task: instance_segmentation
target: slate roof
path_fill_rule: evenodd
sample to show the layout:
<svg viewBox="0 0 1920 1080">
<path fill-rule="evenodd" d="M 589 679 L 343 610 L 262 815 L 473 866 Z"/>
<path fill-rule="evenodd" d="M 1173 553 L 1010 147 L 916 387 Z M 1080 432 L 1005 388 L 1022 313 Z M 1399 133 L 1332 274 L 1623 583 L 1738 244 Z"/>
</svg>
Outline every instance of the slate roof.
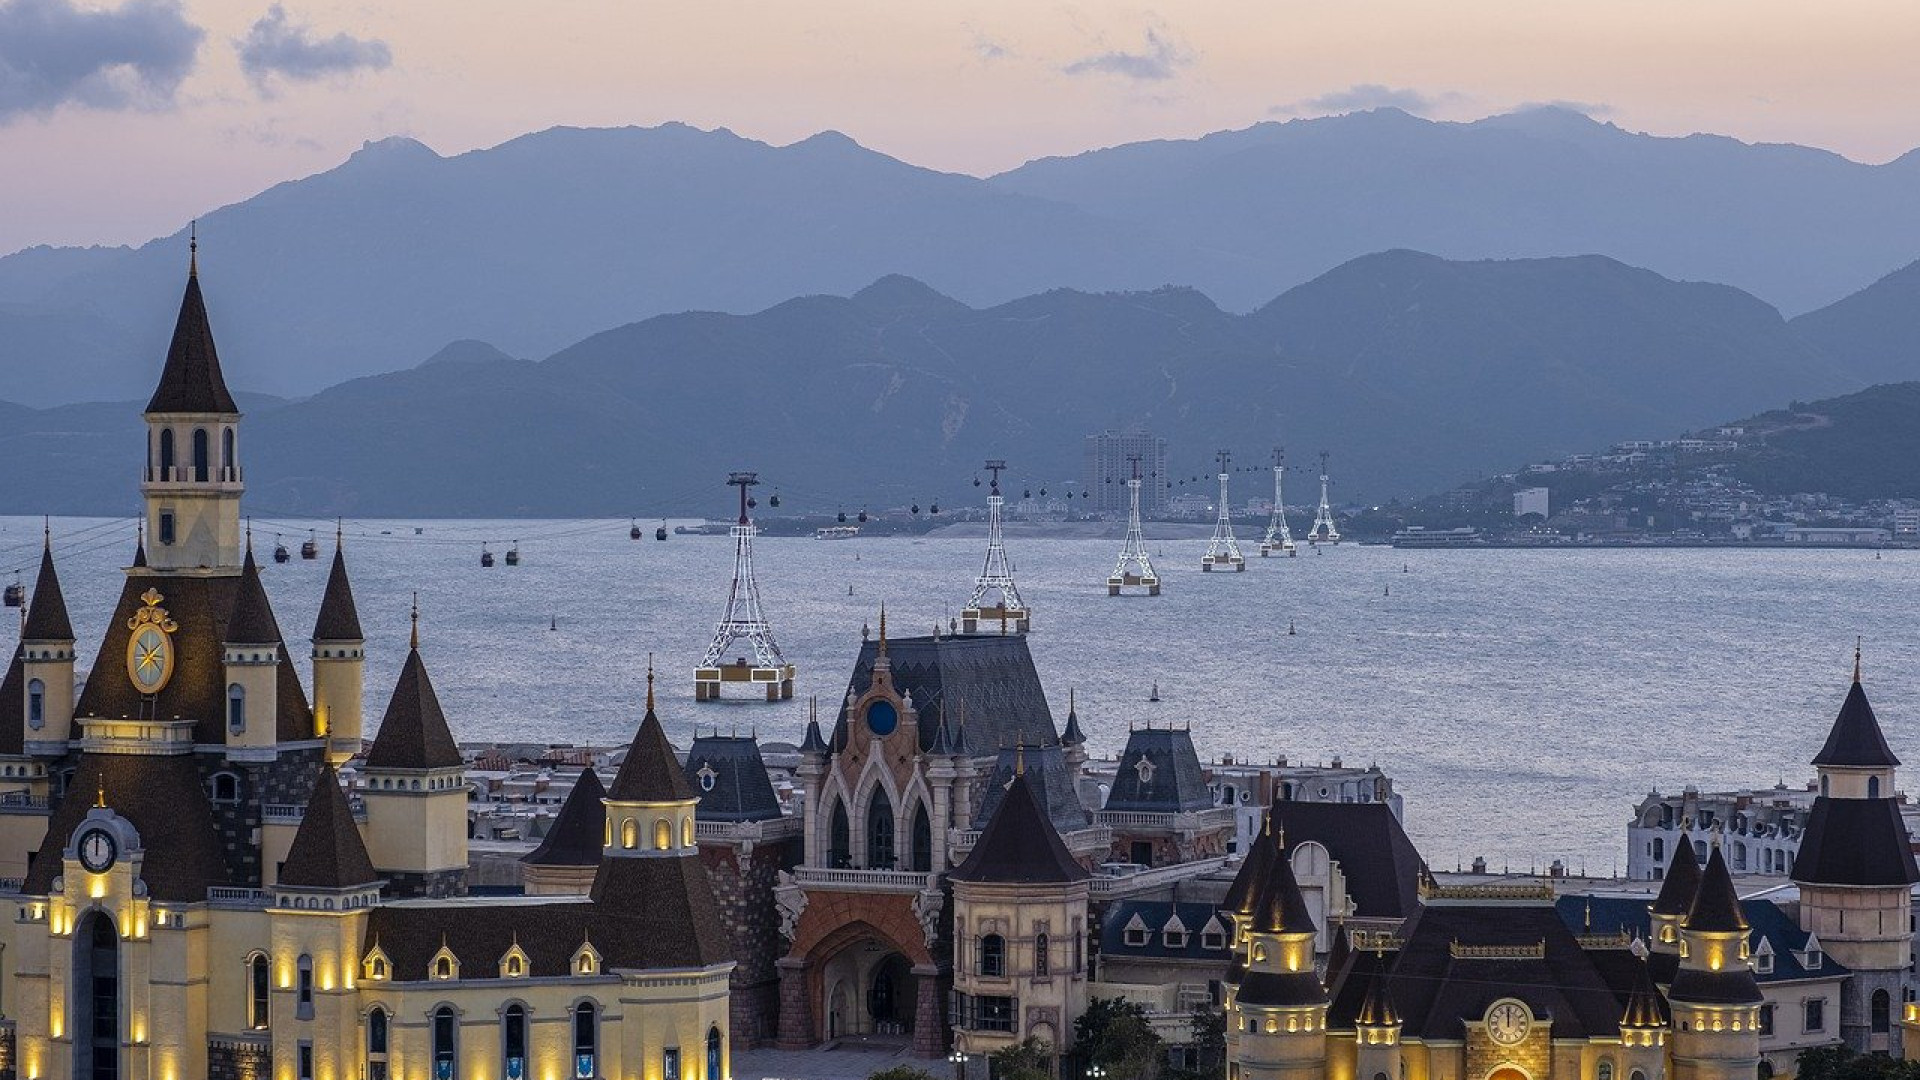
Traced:
<svg viewBox="0 0 1920 1080">
<path fill-rule="evenodd" d="M 1136 728 L 1129 733 L 1104 810 L 1170 813 L 1199 811 L 1213 807 L 1214 801 L 1188 730 L 1161 728 Z M 1142 770 L 1143 761 L 1149 766 Z"/>
<path fill-rule="evenodd" d="M 801 745 L 797 748 L 804 753 L 814 752 L 825 753 L 829 749 L 822 733 L 817 718 L 810 716 Z"/>
<path fill-rule="evenodd" d="M 351 641 L 364 639 L 344 560 L 343 547 L 337 538 L 336 546 L 322 602 L 311 637 L 316 641 Z"/>
<path fill-rule="evenodd" d="M 1621 1018 L 1621 1028 L 1626 1029 L 1664 1029 L 1670 1021 L 1670 1011 L 1666 1002 L 1653 984 L 1649 966 L 1643 959 L 1636 964 L 1635 979 Z"/>
<path fill-rule="evenodd" d="M 1108 905 L 1101 927 L 1100 954 L 1107 956 L 1198 961 L 1221 964 L 1231 959 L 1232 931 L 1213 904 L 1157 900 L 1123 899 Z M 1180 946 L 1168 946 L 1164 930 L 1176 916 L 1188 935 Z M 1127 942 L 1127 929 L 1137 917 L 1147 932 L 1144 942 L 1138 945 Z M 1203 932 L 1210 923 L 1217 925 L 1222 940 L 1219 947 L 1208 948 L 1202 940 Z"/>
<path fill-rule="evenodd" d="M 73 640 L 75 636 L 57 574 L 49 541 L 43 549 L 41 561 L 34 586 L 22 635 L 24 640 Z"/>
<path fill-rule="evenodd" d="M 769 777 L 756 739 L 744 736 L 721 736 L 717 734 L 695 737 L 684 765 L 685 777 L 698 793 L 696 819 L 726 822 L 746 822 L 779 819 L 783 812 Z"/>
<path fill-rule="evenodd" d="M 153 900 L 179 902 L 204 902 L 208 887 L 246 884 L 232 880 L 220 847 L 219 832 L 195 759 L 190 755 L 153 756 L 82 753 L 67 794 L 53 810 L 40 849 L 31 857 L 23 891 L 30 895 L 48 895 L 54 877 L 62 872 L 62 850 L 91 808 L 97 792 L 104 792 L 108 807 L 131 822 L 139 834 L 144 851 L 141 874 Z"/>
<path fill-rule="evenodd" d="M 722 923 L 709 879 L 697 853 L 671 857 L 609 857 L 602 861 L 590 894 L 608 921 L 606 931 L 614 947 L 599 944 L 603 936 L 596 930 L 595 942 L 616 966 L 663 967 L 708 966 L 733 960 L 730 934 Z"/>
<path fill-rule="evenodd" d="M 1827 740 L 1812 762 L 1816 766 L 1871 768 L 1892 768 L 1900 763 L 1888 745 L 1856 673 L 1855 679 L 1830 730 Z"/>
<path fill-rule="evenodd" d="M 365 759 L 366 767 L 381 769 L 428 769 L 458 767 L 465 762 L 454 740 L 417 646 L 411 648 L 378 731 Z"/>
<path fill-rule="evenodd" d="M 1389 990 L 1388 969 L 1384 954 L 1377 951 L 1364 952 L 1357 964 L 1353 978 L 1364 978 L 1364 991 L 1356 1016 L 1356 1023 L 1376 1027 L 1397 1027 L 1403 1022 Z"/>
<path fill-rule="evenodd" d="M 1356 904 L 1355 916 L 1363 918 L 1406 918 L 1420 909 L 1418 889 L 1423 860 L 1388 803 L 1335 803 L 1279 801 L 1272 807 L 1288 849 L 1309 841 L 1323 845 L 1345 875 L 1348 897 Z"/>
<path fill-rule="evenodd" d="M 1910 838 L 1896 798 L 1846 799 L 1821 796 L 1815 800 L 1790 875 L 1794 881 L 1804 883 L 1867 886 L 1908 885 L 1920 880 L 1920 867 L 1916 866 Z"/>
<path fill-rule="evenodd" d="M 147 706 L 126 673 L 124 661 L 131 632 L 127 621 L 144 605 L 140 596 L 150 588 L 163 595 L 160 604 L 179 625 L 172 636 L 176 667 L 167 685 L 155 696 L 149 714 L 166 720 L 176 717 L 195 720 L 194 740 L 205 745 L 225 742 L 226 685 L 224 667 L 224 641 L 241 579 L 238 575 L 206 577 L 132 573 L 126 577 L 121 594 L 76 707 L 76 717 L 122 718 L 142 715 Z M 276 707 L 276 738 L 290 742 L 315 738 L 311 707 L 283 642 L 276 638 L 280 654 Z M 80 732 L 77 722 L 68 735 L 78 738 Z"/>
<path fill-rule="evenodd" d="M 190 271 L 180 310 L 159 383 L 145 410 L 149 413 L 209 413 L 237 415 L 239 411 L 224 381 L 196 270 Z"/>
<path fill-rule="evenodd" d="M 1084 880 L 1091 875 L 1072 857 L 1041 805 L 1027 774 L 1016 774 L 992 818 L 964 861 L 948 875 L 959 882 L 1060 884 Z"/>
<path fill-rule="evenodd" d="M 650 691 L 648 707 L 613 782 L 608 789 L 608 798 L 617 801 L 642 802 L 671 802 L 695 800 L 696 795 L 674 753 L 654 710 Z"/>
<path fill-rule="evenodd" d="M 24 645 L 16 645 L 4 674 L 0 679 L 0 755 L 18 755 L 24 753 L 25 706 Z"/>
<path fill-rule="evenodd" d="M 1756 952 L 1765 940 L 1775 956 L 1773 971 L 1755 976 L 1761 983 L 1794 981 L 1807 978 L 1825 978 L 1848 974 L 1848 969 L 1827 955 L 1818 971 L 1807 971 L 1794 955 L 1805 948 L 1809 936 L 1785 910 L 1768 899 L 1741 900 L 1741 910 L 1749 926 L 1749 947 Z M 1574 932 L 1608 935 L 1619 933 L 1649 941 L 1651 933 L 1647 902 L 1642 898 L 1566 895 L 1555 902 L 1563 922 Z M 1655 953 L 1649 959 L 1650 965 L 1666 954 Z M 1653 980 L 1662 981 L 1656 971 Z"/>
<path fill-rule="evenodd" d="M 898 691 L 909 692 L 920 718 L 919 735 L 922 751 L 930 748 L 939 718 L 958 724 L 963 720 L 965 743 L 977 753 L 989 753 L 1004 747 L 1054 745 L 1060 740 L 1024 635 L 1000 635 L 888 638 L 892 682 Z M 878 642 L 870 640 L 863 642 L 848 684 L 856 696 L 869 690 Z M 849 719 L 843 696 L 830 745 L 844 748 Z"/>
<path fill-rule="evenodd" d="M 228 642 L 248 644 L 281 642 L 282 638 L 249 543 L 244 558 L 241 575 L 234 599 L 234 607 L 227 620 L 224 640 Z"/>
<path fill-rule="evenodd" d="M 1250 847 L 1220 904 L 1220 908 L 1238 919 L 1250 920 L 1258 884 L 1264 880 L 1277 853 L 1277 845 L 1271 841 L 1270 833 L 1275 815 L 1270 812 L 1263 825 L 1263 830 Z"/>
<path fill-rule="evenodd" d="M 1010 748 L 1000 751 L 984 785 L 981 804 L 971 823 L 972 828 L 983 829 L 992 818 L 1003 800 L 1022 759 L 1026 776 L 1055 830 L 1061 833 L 1072 832 L 1089 827 L 1094 819 L 1081 802 L 1073 770 L 1068 766 L 1061 746 Z"/>
<path fill-rule="evenodd" d="M 1713 847 L 1707 864 L 1702 873 L 1700 885 L 1682 925 L 1682 929 L 1703 932 L 1729 932 L 1746 930 L 1747 926 L 1722 848 L 1717 842 Z"/>
<path fill-rule="evenodd" d="M 336 889 L 366 886 L 379 881 L 335 768 L 329 763 L 323 763 L 310 795 L 303 817 L 278 875 L 278 884 L 290 887 Z"/>
<path fill-rule="evenodd" d="M 595 770 L 588 766 L 577 780 L 542 842 L 535 850 L 520 859 L 524 863 L 546 866 L 589 866 L 598 864 L 602 856 L 606 816 L 602 800 L 606 791 Z"/>
<path fill-rule="evenodd" d="M 1260 933 L 1314 933 L 1318 929 L 1310 913 L 1293 869 L 1292 860 L 1281 846 L 1284 839 L 1264 831 L 1253 843 L 1277 848 L 1268 860 L 1264 876 L 1256 882 L 1249 904 L 1250 931 Z"/>
<path fill-rule="evenodd" d="M 1675 845 L 1672 857 L 1664 875 L 1661 888 L 1652 906 L 1652 913 L 1669 916 L 1685 916 L 1690 908 L 1698 889 L 1701 873 L 1693 842 L 1683 833 Z"/>
</svg>

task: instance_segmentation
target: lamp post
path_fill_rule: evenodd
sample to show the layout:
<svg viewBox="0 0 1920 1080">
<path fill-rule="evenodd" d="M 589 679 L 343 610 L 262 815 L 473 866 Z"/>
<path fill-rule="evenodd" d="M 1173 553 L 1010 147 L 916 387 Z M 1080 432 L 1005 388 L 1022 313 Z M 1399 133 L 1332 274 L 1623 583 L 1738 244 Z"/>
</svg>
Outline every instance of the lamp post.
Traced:
<svg viewBox="0 0 1920 1080">
<path fill-rule="evenodd" d="M 1097 1064 L 1093 1064 L 1088 1068 L 1087 1073 L 1088 1080 L 1102 1080 L 1107 1074 L 1106 1070 L 1101 1066 Z"/>
<path fill-rule="evenodd" d="M 966 1080 L 966 1065 L 969 1055 L 957 1048 L 948 1054 L 948 1060 L 955 1065 L 956 1075 L 956 1080 Z"/>
</svg>

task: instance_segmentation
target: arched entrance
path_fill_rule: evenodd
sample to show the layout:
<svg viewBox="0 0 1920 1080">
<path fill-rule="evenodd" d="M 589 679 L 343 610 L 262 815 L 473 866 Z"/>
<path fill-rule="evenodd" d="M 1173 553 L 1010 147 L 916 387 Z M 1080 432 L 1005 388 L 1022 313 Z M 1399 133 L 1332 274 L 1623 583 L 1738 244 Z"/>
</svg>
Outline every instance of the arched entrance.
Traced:
<svg viewBox="0 0 1920 1080">
<path fill-rule="evenodd" d="M 1526 1073 L 1517 1067 L 1510 1065 L 1502 1065 L 1490 1070 L 1486 1080 L 1530 1080 Z"/>
<path fill-rule="evenodd" d="M 900 953 L 890 952 L 874 968 L 868 983 L 867 1012 L 877 1034 L 890 1035 L 911 1033 L 914 1024 L 915 984 L 908 962 Z"/>
<path fill-rule="evenodd" d="M 825 1036 L 830 1039 L 852 1036 L 899 1037 L 913 1033 L 918 987 L 908 959 L 885 941 L 869 937 L 849 944 L 832 955 L 823 965 L 827 1018 Z"/>
<path fill-rule="evenodd" d="M 118 932 L 111 915 L 97 909 L 85 916 L 75 937 L 72 987 L 74 1067 L 74 1080 L 119 1080 L 120 1010 Z"/>
</svg>

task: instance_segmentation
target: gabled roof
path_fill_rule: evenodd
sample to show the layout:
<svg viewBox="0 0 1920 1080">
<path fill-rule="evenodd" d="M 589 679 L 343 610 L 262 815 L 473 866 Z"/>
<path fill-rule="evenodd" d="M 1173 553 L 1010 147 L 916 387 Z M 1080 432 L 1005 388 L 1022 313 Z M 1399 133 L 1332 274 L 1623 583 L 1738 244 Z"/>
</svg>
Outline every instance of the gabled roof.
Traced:
<svg viewBox="0 0 1920 1080">
<path fill-rule="evenodd" d="M 1209 809 L 1214 802 L 1189 731 L 1165 728 L 1139 728 L 1130 732 L 1103 810 L 1174 813 Z"/>
<path fill-rule="evenodd" d="M 49 540 L 43 550 L 22 636 L 24 640 L 74 640 L 74 634 L 54 563 Z"/>
<path fill-rule="evenodd" d="M 1232 937 L 1212 904 L 1161 900 L 1121 899 L 1109 906 L 1101 924 L 1100 955 L 1108 957 L 1117 956 L 1201 961 L 1216 964 L 1230 959 Z M 1186 930 L 1186 937 L 1180 945 L 1168 945 L 1164 931 L 1176 919 Z M 1146 936 L 1141 944 L 1132 944 L 1127 939 L 1127 931 L 1137 923 Z M 1217 944 L 1209 948 L 1206 941 L 1210 925 L 1218 935 Z"/>
<path fill-rule="evenodd" d="M 324 594 L 312 635 L 314 641 L 356 641 L 364 638 L 344 561 L 343 548 L 337 537 L 335 550 Z"/>
<path fill-rule="evenodd" d="M 1790 875 L 1794 881 L 1811 884 L 1870 886 L 1910 885 L 1920 880 L 1920 867 L 1916 865 L 1909 834 L 1896 798 L 1848 799 L 1823 796 L 1815 799 Z"/>
<path fill-rule="evenodd" d="M 1721 846 L 1716 842 L 1701 877 L 1700 884 L 1682 926 L 1684 930 L 1704 932 L 1731 932 L 1747 930 L 1747 925 Z"/>
<path fill-rule="evenodd" d="M 365 760 L 367 768 L 428 769 L 460 767 L 464 760 L 452 735 L 416 644 L 411 648 L 376 736 Z"/>
<path fill-rule="evenodd" d="M 288 887 L 338 889 L 369 886 L 379 880 L 334 767 L 329 763 L 323 763 L 287 856 L 280 869 L 277 883 Z"/>
<path fill-rule="evenodd" d="M 1423 860 L 1387 803 L 1330 803 L 1286 800 L 1275 803 L 1272 812 L 1289 848 L 1312 841 L 1325 847 L 1346 878 L 1347 895 L 1356 905 L 1355 915 L 1362 918 L 1406 918 L 1420 908 L 1418 889 Z"/>
<path fill-rule="evenodd" d="M 959 737 L 961 724 L 965 725 L 964 739 L 975 752 L 989 753 L 1003 747 L 1054 745 L 1059 738 L 1024 634 L 887 638 L 892 683 L 897 692 L 909 693 L 920 717 L 919 736 L 922 751 L 931 745 L 936 727 L 931 718 L 937 713 L 955 723 L 949 737 Z M 878 640 L 864 641 L 848 684 L 856 698 L 871 688 L 873 664 L 878 654 Z M 844 695 L 830 741 L 836 752 L 846 746 L 847 710 Z"/>
<path fill-rule="evenodd" d="M 1071 855 L 1043 809 L 1024 771 L 1015 774 L 998 808 L 967 857 L 949 876 L 959 882 L 999 883 L 1062 884 L 1084 880 L 1091 876 Z"/>
<path fill-rule="evenodd" d="M 602 800 L 606 791 L 595 770 L 589 766 L 578 778 L 541 844 L 532 852 L 522 857 L 524 863 L 543 866 L 595 866 L 601 861 L 606 817 Z"/>
<path fill-rule="evenodd" d="M 1676 917 L 1686 915 L 1698 890 L 1701 874 L 1693 843 L 1683 833 L 1675 844 L 1672 858 L 1664 876 L 1661 888 L 1650 910 L 1655 914 Z"/>
<path fill-rule="evenodd" d="M 1015 747 L 1002 750 L 985 779 L 981 804 L 972 821 L 972 828 L 984 829 L 996 813 L 1017 773 L 1024 770 L 1027 781 L 1056 831 L 1064 833 L 1085 829 L 1093 823 L 1093 818 L 1080 800 L 1073 769 L 1068 766 L 1062 747 L 1053 745 L 1044 747 Z"/>
<path fill-rule="evenodd" d="M 1816 766 L 1867 768 L 1892 768 L 1900 763 L 1888 745 L 1856 672 L 1855 680 L 1851 685 L 1824 745 L 1812 762 Z"/>
<path fill-rule="evenodd" d="M 613 801 L 661 803 L 696 800 L 697 796 L 688 781 L 654 710 L 649 672 L 648 705 L 641 724 L 608 791 L 608 798 Z"/>
<path fill-rule="evenodd" d="M 721 736 L 716 733 L 705 737 L 696 736 L 689 751 L 684 769 L 686 778 L 696 789 L 699 800 L 696 810 L 696 819 L 727 822 L 746 822 L 779 819 L 783 814 L 756 739 L 745 736 Z"/>
<path fill-rule="evenodd" d="M 1749 925 L 1749 938 L 1754 953 L 1771 952 L 1774 957 L 1773 971 L 1755 974 L 1760 983 L 1792 981 L 1808 978 L 1836 978 L 1847 974 L 1847 969 L 1829 956 L 1824 958 L 1820 969 L 1810 972 L 1800 965 L 1797 954 L 1804 950 L 1810 935 L 1774 901 L 1763 899 L 1748 899 L 1741 902 L 1741 910 Z M 1651 933 L 1647 902 L 1638 897 L 1562 895 L 1555 903 L 1564 923 L 1574 932 L 1601 935 L 1618 934 L 1647 941 Z M 1663 979 L 1659 964 L 1664 959 L 1677 964 L 1675 954 L 1654 952 L 1646 961 L 1654 983 L 1670 982 L 1676 970 L 1669 966 Z"/>
<path fill-rule="evenodd" d="M 159 384 L 146 407 L 146 413 L 200 413 L 235 414 L 239 411 L 224 381 L 195 267 L 190 271 L 180 310 Z"/>
<path fill-rule="evenodd" d="M 225 642 L 245 644 L 279 643 L 282 639 L 249 542 L 230 614 L 227 621 L 224 637 Z"/>
</svg>

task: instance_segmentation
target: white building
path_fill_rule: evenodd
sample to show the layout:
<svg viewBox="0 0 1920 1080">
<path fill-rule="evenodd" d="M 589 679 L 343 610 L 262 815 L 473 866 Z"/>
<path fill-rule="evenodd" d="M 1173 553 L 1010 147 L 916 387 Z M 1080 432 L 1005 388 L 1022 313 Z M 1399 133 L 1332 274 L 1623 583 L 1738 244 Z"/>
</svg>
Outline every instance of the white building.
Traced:
<svg viewBox="0 0 1920 1080">
<path fill-rule="evenodd" d="M 1517 518 L 1536 513 L 1543 519 L 1549 518 L 1550 489 L 1543 487 L 1532 487 L 1516 491 L 1513 496 L 1513 514 Z"/>
</svg>

